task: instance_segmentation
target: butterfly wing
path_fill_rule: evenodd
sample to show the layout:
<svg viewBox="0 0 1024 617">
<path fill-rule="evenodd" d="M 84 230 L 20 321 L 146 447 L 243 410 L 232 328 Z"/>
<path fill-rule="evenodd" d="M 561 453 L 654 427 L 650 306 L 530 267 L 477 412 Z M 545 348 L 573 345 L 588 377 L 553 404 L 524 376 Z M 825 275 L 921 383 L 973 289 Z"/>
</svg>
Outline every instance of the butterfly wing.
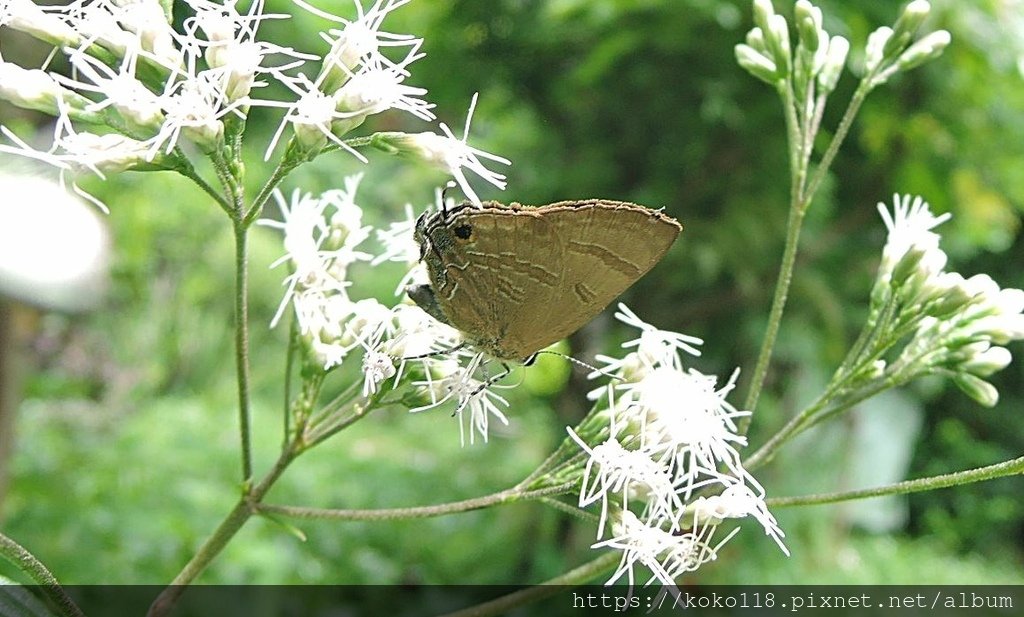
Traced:
<svg viewBox="0 0 1024 617">
<path fill-rule="evenodd" d="M 518 340 L 507 336 L 510 326 L 520 321 L 519 308 L 546 302 L 562 279 L 556 230 L 533 210 L 489 204 L 484 208 L 463 207 L 452 212 L 442 221 L 438 220 L 426 231 L 431 247 L 425 257 L 434 287 L 436 301 L 449 323 L 467 335 L 471 342 L 500 358 L 521 360 L 533 352 L 522 352 L 523 346 Z"/>
<path fill-rule="evenodd" d="M 591 200 L 558 203 L 536 208 L 488 204 L 484 209 L 460 208 L 427 228 L 430 248 L 425 257 L 434 284 L 437 302 L 450 324 L 464 332 L 472 342 L 500 358 L 520 360 L 578 330 L 660 260 L 682 228 L 676 221 L 654 210 L 620 202 Z"/>
<path fill-rule="evenodd" d="M 516 320 L 508 324 L 505 335 L 508 339 L 519 341 L 528 355 L 568 336 L 590 321 L 610 303 L 652 268 L 662 258 L 682 230 L 678 222 L 656 211 L 632 204 L 602 200 L 587 200 L 552 204 L 537 209 L 543 220 L 556 230 L 561 277 L 557 284 L 545 289 L 545 297 L 536 299 L 534 304 L 520 307 Z"/>
</svg>

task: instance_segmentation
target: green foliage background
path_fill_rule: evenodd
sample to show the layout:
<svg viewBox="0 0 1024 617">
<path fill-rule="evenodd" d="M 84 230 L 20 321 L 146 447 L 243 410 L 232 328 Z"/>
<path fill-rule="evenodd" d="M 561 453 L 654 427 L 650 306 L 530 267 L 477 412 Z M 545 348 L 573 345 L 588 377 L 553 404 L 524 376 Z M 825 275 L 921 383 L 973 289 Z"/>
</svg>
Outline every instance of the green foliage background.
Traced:
<svg viewBox="0 0 1024 617">
<path fill-rule="evenodd" d="M 411 82 L 428 88 L 441 118 L 458 131 L 471 94 L 482 93 L 473 131 L 478 146 L 513 159 L 507 193 L 488 192 L 484 197 L 532 204 L 599 196 L 663 207 L 686 229 L 668 257 L 624 297 L 649 322 L 706 338 L 705 353 L 693 366 L 725 379 L 735 367 L 752 370 L 782 249 L 788 186 L 781 108 L 773 92 L 735 66 L 732 49 L 750 27 L 749 4 L 725 0 L 417 0 L 389 17 L 385 29 L 424 36 L 427 57 L 414 65 Z M 34 551 L 63 580 L 73 583 L 161 583 L 170 579 L 233 504 L 238 490 L 237 422 L 231 356 L 231 237 L 227 219 L 182 179 L 159 174 L 129 174 L 86 185 L 108 203 L 116 247 L 113 289 L 103 309 L 85 317 L 47 317 L 39 341 L 60 346 L 61 353 L 40 353 L 20 411 L 14 485 L 0 515 L 4 531 Z M 752 442 L 761 441 L 825 381 L 859 327 L 885 232 L 873 205 L 897 192 L 919 194 L 955 218 L 940 229 L 953 267 L 965 275 L 986 271 L 1004 286 L 1024 287 L 1020 223 L 1024 199 L 1024 24 L 1016 2 L 936 0 L 928 27 L 950 29 L 954 42 L 941 59 L 900 78 L 871 95 L 807 220 L 799 265 L 766 396 L 753 425 Z M 777 512 L 793 556 L 787 559 L 752 526 L 696 578 L 709 583 L 1023 583 L 1024 480 L 1019 478 L 862 504 Z M 429 520 L 377 523 L 251 521 L 202 579 L 206 583 L 518 583 L 542 581 L 592 557 L 593 529 L 535 503 Z M 456 423 L 443 412 L 412 415 L 391 411 L 370 418 L 300 460 L 271 494 L 272 503 L 358 508 L 432 504 L 496 491 L 520 480 L 564 437 L 564 426 L 583 415 L 585 382 L 554 360 L 526 371 L 526 385 L 512 392 L 512 424 L 483 445 L 460 447 Z M 1023 443 L 1024 364 L 1018 359 L 996 379 L 1003 400 L 987 411 L 944 383 L 923 383 L 865 406 L 854 415 L 803 440 L 759 476 L 772 496 L 854 488 L 968 468 L 1019 456 Z M 266 330 L 281 295 L 281 273 L 267 267 L 283 251 L 276 235 L 261 227 L 254 232 L 252 298 L 257 464 L 266 469 L 280 441 L 284 329 Z M 371 222 L 382 224 L 400 217 L 407 201 L 422 209 L 443 177 L 405 161 L 372 154 L 360 200 Z M 899 2 L 821 2 L 827 31 L 847 36 L 858 50 L 872 29 L 895 20 Z M 316 192 L 365 167 L 337 152 L 297 172 L 283 187 Z M 297 10 L 295 20 L 266 23 L 262 38 L 306 50 L 320 21 Z M 615 348 L 623 336 L 605 315 L 570 341 L 577 357 Z M 260 179 L 262 149 L 280 116 L 255 109 L 249 172 Z M 389 299 L 399 272 L 383 269 L 356 271 L 362 292 Z M 834 128 L 855 83 L 846 75 L 823 125 Z M 388 114 L 371 124 L 375 130 L 427 130 L 403 117 Z M 39 51 L 19 38 L 16 50 L 4 44 L 5 58 Z M 3 117 L 4 123 L 44 124 L 45 117 Z M 269 10 L 288 11 L 291 3 L 274 0 Z M 304 543 L 287 526 L 301 528 Z"/>
</svg>

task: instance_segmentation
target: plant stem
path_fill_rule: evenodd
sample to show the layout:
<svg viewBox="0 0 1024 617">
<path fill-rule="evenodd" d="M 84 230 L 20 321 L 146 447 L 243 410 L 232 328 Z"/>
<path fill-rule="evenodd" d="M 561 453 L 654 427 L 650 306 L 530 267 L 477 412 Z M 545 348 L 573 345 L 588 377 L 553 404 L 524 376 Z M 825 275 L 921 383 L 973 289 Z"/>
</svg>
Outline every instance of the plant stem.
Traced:
<svg viewBox="0 0 1024 617">
<path fill-rule="evenodd" d="M 331 509 L 264 504 L 254 506 L 259 513 L 275 514 L 305 519 L 348 520 L 390 520 L 434 517 L 512 503 L 529 499 L 564 493 L 568 487 L 561 486 L 531 491 L 523 491 L 513 488 L 489 495 L 456 502 L 429 506 L 377 509 Z"/>
<path fill-rule="evenodd" d="M 447 614 L 441 617 L 486 617 L 506 614 L 512 609 L 557 593 L 561 592 L 563 586 L 579 585 L 610 569 L 615 563 L 621 559 L 621 554 L 616 551 L 607 551 L 605 554 L 566 573 L 544 582 L 527 588 L 469 608 Z"/>
<path fill-rule="evenodd" d="M 788 291 L 792 280 L 804 212 L 794 205 L 790 208 L 786 240 L 782 261 L 780 266 L 766 331 L 755 367 L 750 390 L 744 405 L 744 409 L 752 411 L 756 408 L 767 373 L 788 295 Z M 739 433 L 744 435 L 752 417 L 748 415 L 739 421 Z"/>
<path fill-rule="evenodd" d="M 277 166 L 272 174 L 260 190 L 253 201 L 251 207 L 245 214 L 243 218 L 247 223 L 251 223 L 261 214 L 266 202 L 270 197 L 274 190 L 283 180 L 286 176 L 303 162 L 302 160 L 294 159 L 286 155 Z"/>
<path fill-rule="evenodd" d="M 850 129 L 860 107 L 871 89 L 868 80 L 864 79 L 861 82 L 850 101 L 838 126 L 836 132 L 804 192 L 804 209 L 808 206 L 821 183 Z"/>
<path fill-rule="evenodd" d="M 235 317 L 235 350 L 239 403 L 239 429 L 240 435 L 243 491 L 248 492 L 252 478 L 252 464 L 250 414 L 249 328 L 248 317 L 248 228 L 240 219 L 234 219 L 236 280 L 234 313 Z"/>
<path fill-rule="evenodd" d="M 751 385 L 744 408 L 751 411 L 755 409 L 764 384 L 792 278 L 792 273 L 803 218 L 845 138 L 861 105 L 871 89 L 869 81 L 865 79 L 861 83 L 847 107 L 834 136 L 813 175 L 807 180 L 813 135 L 807 137 L 806 142 L 801 141 L 795 112 L 792 108 L 792 90 L 782 89 L 788 133 L 791 167 L 791 201 L 786 243 L 769 317 L 768 328 L 759 353 Z M 747 416 L 739 421 L 739 433 L 745 434 L 752 416 Z M 813 128 L 818 120 L 814 120 L 808 129 Z"/>
<path fill-rule="evenodd" d="M 193 582 L 212 561 L 257 510 L 258 503 L 262 499 L 288 466 L 300 454 L 297 445 L 293 442 L 281 454 L 274 466 L 260 482 L 247 495 L 243 495 L 226 517 L 175 578 L 159 595 L 149 609 L 146 617 L 161 617 L 169 613 L 189 584 Z"/>
<path fill-rule="evenodd" d="M 215 189 L 201 176 L 197 172 L 189 159 L 176 148 L 174 152 L 175 158 L 179 164 L 174 170 L 180 174 L 189 179 L 194 183 L 217 203 L 224 211 L 230 215 L 232 214 L 231 205 L 222 194 Z"/>
<path fill-rule="evenodd" d="M 40 586 L 40 590 L 57 605 L 63 615 L 67 617 L 84 617 L 83 613 L 70 597 L 66 593 L 52 573 L 33 555 L 29 551 L 7 536 L 0 532 L 0 555 L 30 577 L 36 583 Z"/>
<path fill-rule="evenodd" d="M 794 104 L 792 88 L 787 81 L 785 86 L 780 87 L 786 123 L 791 176 L 790 203 L 784 252 L 777 279 L 765 335 L 757 359 L 749 391 L 743 408 L 752 411 L 756 408 L 766 377 L 786 302 L 794 268 L 802 222 L 806 208 L 800 207 L 810 150 L 804 147 L 805 139 L 801 134 L 799 122 Z M 740 419 L 738 430 L 740 434 L 745 434 L 750 422 L 751 415 Z"/>
<path fill-rule="evenodd" d="M 932 490 L 976 482 L 985 481 L 1007 476 L 1024 474 L 1024 456 L 985 467 L 925 478 L 905 481 L 885 486 L 868 489 L 794 497 L 770 498 L 765 501 L 769 507 L 785 507 L 824 504 L 889 495 L 902 494 Z"/>
</svg>

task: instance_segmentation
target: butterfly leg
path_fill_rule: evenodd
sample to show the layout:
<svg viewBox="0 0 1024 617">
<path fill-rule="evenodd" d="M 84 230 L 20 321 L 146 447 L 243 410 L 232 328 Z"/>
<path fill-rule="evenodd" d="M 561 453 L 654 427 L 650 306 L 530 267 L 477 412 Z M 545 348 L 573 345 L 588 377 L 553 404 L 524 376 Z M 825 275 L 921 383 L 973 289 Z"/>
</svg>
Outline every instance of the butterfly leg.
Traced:
<svg viewBox="0 0 1024 617">
<path fill-rule="evenodd" d="M 513 368 L 506 362 L 501 362 L 502 372 L 493 376 L 486 376 L 486 367 L 484 368 L 485 372 L 485 380 L 468 394 L 459 404 L 452 415 L 453 417 L 461 413 L 463 410 L 475 396 L 479 394 L 487 388 L 510 374 Z"/>
<path fill-rule="evenodd" d="M 463 342 L 453 347 L 412 356 L 406 356 L 401 358 L 401 360 L 413 360 L 429 358 L 451 353 L 462 349 L 466 347 L 467 343 Z"/>
</svg>

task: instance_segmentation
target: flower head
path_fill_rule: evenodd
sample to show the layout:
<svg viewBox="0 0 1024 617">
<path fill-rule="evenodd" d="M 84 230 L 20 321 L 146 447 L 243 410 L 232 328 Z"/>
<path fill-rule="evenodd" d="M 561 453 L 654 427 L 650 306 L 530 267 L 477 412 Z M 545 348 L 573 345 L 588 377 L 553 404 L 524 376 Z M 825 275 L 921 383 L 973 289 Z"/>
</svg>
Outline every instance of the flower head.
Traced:
<svg viewBox="0 0 1024 617">
<path fill-rule="evenodd" d="M 439 123 L 444 135 L 431 132 L 412 134 L 399 133 L 391 135 L 389 139 L 391 145 L 399 150 L 413 155 L 444 170 L 453 176 L 469 200 L 478 206 L 483 204 L 469 183 L 463 169 L 470 170 L 489 183 L 502 190 L 506 187 L 505 176 L 486 168 L 480 159 L 484 159 L 510 165 L 511 161 L 504 158 L 473 147 L 467 143 L 471 120 L 478 96 L 474 94 L 468 112 L 462 139 L 456 138 L 450 128 L 444 123 Z"/>
<path fill-rule="evenodd" d="M 633 582 L 632 568 L 637 562 L 651 569 L 653 578 L 671 586 L 673 578 L 714 558 L 719 547 L 733 535 L 735 529 L 714 547 L 709 541 L 726 519 L 749 517 L 756 519 L 787 554 L 779 527 L 764 504 L 764 490 L 744 468 L 738 449 L 747 443 L 738 430 L 736 419 L 750 414 L 733 407 L 726 399 L 735 386 L 738 371 L 720 388 L 717 379 L 684 366 L 683 353 L 698 356 L 700 339 L 652 327 L 622 304 L 616 317 L 642 331 L 640 337 L 625 346 L 639 348 L 620 361 L 609 359 L 605 363 L 615 370 L 621 381 L 590 394 L 597 402 L 594 412 L 575 429 L 568 429 L 569 436 L 588 456 L 582 473 L 579 506 L 601 503 L 598 536 L 602 534 L 607 521 L 612 520 L 612 538 L 593 546 L 619 548 L 624 553 L 611 583 L 625 575 Z M 607 428 L 599 419 L 608 418 Z"/>
</svg>

